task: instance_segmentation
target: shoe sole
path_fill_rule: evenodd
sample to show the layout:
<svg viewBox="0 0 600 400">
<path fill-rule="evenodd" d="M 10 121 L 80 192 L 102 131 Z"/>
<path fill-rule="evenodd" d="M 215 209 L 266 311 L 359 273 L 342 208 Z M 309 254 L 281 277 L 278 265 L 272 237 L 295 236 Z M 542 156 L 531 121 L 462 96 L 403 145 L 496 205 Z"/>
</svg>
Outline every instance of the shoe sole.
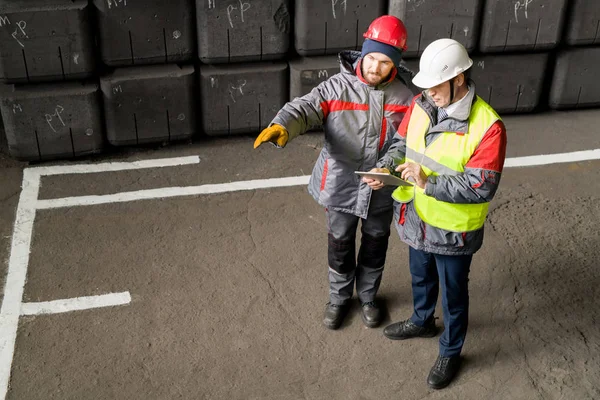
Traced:
<svg viewBox="0 0 600 400">
<path fill-rule="evenodd" d="M 323 322 L 324 326 L 328 329 L 332 330 L 336 330 L 341 326 L 341 322 L 337 323 L 329 324 L 325 322 Z"/>
<path fill-rule="evenodd" d="M 457 373 L 455 373 L 448 381 L 441 384 L 436 385 L 430 384 L 428 381 L 427 384 L 431 389 L 438 390 L 443 389 L 447 387 L 453 382 L 457 375 Z"/>
<path fill-rule="evenodd" d="M 432 389 L 436 390 L 440 390 L 445 388 L 449 386 L 452 381 L 450 381 L 441 385 L 433 385 L 428 383 L 428 386 Z"/>
<path fill-rule="evenodd" d="M 405 340 L 415 338 L 431 338 L 436 336 L 438 332 L 436 331 L 434 332 L 421 335 L 404 337 L 392 336 L 388 335 L 384 333 L 384 336 L 389 339 L 394 340 Z"/>
</svg>

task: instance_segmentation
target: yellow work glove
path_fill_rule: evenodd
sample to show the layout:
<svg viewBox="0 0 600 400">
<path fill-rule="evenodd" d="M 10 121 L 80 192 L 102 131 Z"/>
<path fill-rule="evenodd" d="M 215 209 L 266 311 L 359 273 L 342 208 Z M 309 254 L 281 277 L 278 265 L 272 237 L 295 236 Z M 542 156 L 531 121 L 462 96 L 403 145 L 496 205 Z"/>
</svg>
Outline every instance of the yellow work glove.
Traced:
<svg viewBox="0 0 600 400">
<path fill-rule="evenodd" d="M 285 146 L 289 139 L 289 135 L 286 129 L 282 126 L 277 124 L 273 124 L 273 125 L 263 130 L 256 139 L 254 143 L 254 149 L 266 142 L 271 142 L 277 147 L 281 148 Z"/>
</svg>

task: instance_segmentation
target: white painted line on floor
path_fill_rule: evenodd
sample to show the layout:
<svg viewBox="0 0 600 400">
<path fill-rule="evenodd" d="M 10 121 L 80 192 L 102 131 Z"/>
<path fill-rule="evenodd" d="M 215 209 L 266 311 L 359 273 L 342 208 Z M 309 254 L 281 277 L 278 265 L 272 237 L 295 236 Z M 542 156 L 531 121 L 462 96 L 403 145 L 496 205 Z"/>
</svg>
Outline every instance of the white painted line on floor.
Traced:
<svg viewBox="0 0 600 400">
<path fill-rule="evenodd" d="M 67 207 L 97 205 L 102 204 L 126 202 L 134 201 L 206 194 L 213 194 L 239 191 L 307 185 L 310 176 L 299 176 L 297 177 L 277 178 L 271 179 L 242 181 L 219 184 L 210 184 L 197 186 L 181 187 L 174 187 L 125 192 L 108 195 L 70 197 L 66 198 L 42 200 L 37 200 L 37 209 L 43 209 L 62 208 Z"/>
<path fill-rule="evenodd" d="M 28 265 L 33 230 L 33 226 L 36 213 L 36 201 L 38 197 L 40 181 L 40 175 L 25 168 L 23 172 L 22 189 L 19 200 L 13 232 L 10 255 L 2 305 L 0 312 L 0 399 L 5 399 L 8 388 L 17 332 Z"/>
<path fill-rule="evenodd" d="M 505 163 L 505 167 L 519 167 L 536 166 L 553 164 L 595 160 L 600 159 L 600 149 L 593 149 L 595 150 L 580 151 L 576 152 L 564 153 L 542 155 L 510 158 L 506 159 Z"/>
<path fill-rule="evenodd" d="M 123 292 L 94 296 L 82 297 L 44 302 L 39 302 L 23 303 L 21 307 L 21 315 L 31 315 L 54 314 L 91 309 L 125 305 L 131 303 L 131 296 L 129 292 Z"/>
<path fill-rule="evenodd" d="M 310 175 L 302 176 L 233 182 L 229 183 L 182 187 L 173 187 L 126 192 L 107 195 L 81 196 L 43 200 L 38 200 L 36 207 L 40 209 L 46 209 L 128 202 L 134 201 L 209 194 L 213 194 L 238 191 L 306 185 L 309 181 Z M 595 150 L 535 156 L 511 158 L 506 159 L 505 167 L 523 167 L 544 165 L 600 159 L 600 149 Z"/>
<path fill-rule="evenodd" d="M 113 162 L 93 164 L 63 165 L 58 166 L 38 167 L 27 168 L 30 170 L 44 176 L 70 174 L 83 174 L 92 173 L 111 172 L 129 170 L 168 167 L 196 164 L 200 162 L 199 156 L 190 156 L 184 157 L 143 160 L 130 162 Z"/>
</svg>

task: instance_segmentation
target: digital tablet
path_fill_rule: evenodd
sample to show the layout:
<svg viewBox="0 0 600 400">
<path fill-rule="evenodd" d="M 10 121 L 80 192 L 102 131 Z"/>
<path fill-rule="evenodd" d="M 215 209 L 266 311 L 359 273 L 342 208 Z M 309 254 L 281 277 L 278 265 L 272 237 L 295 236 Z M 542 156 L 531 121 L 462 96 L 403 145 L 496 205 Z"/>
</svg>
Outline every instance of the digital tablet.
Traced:
<svg viewBox="0 0 600 400">
<path fill-rule="evenodd" d="M 373 172 L 359 171 L 355 171 L 355 174 L 365 177 L 381 181 L 386 185 L 395 186 L 412 186 L 415 185 L 411 182 L 403 180 L 402 179 L 388 173 Z"/>
</svg>

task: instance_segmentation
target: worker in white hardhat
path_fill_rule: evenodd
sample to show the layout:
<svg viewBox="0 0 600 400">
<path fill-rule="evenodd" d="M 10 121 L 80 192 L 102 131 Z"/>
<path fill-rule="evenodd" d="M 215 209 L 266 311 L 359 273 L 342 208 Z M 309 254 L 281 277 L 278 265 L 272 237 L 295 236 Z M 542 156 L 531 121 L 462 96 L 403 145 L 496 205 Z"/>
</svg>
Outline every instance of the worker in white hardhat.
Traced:
<svg viewBox="0 0 600 400">
<path fill-rule="evenodd" d="M 492 107 L 476 95 L 475 85 L 468 77 L 473 62 L 464 47 L 457 41 L 450 39 L 440 39 L 430 44 L 421 56 L 418 74 L 413 79 L 413 84 L 426 90 L 414 98 L 389 150 L 378 162 L 377 172 L 394 171 L 414 185 L 397 187 L 392 195 L 395 201 L 395 224 L 401 240 L 408 244 L 414 311 L 409 319 L 389 325 L 384 330 L 384 335 L 391 339 L 406 339 L 416 337 L 434 337 L 437 332 L 434 315 L 440 285 L 445 328 L 439 340 L 439 355 L 427 378 L 428 386 L 439 390 L 451 382 L 460 366 L 460 356 L 467 330 L 469 304 L 468 279 L 472 256 L 482 246 L 484 225 L 490 202 L 496 193 L 504 164 L 507 138 L 504 124 Z M 384 183 L 376 180 L 364 179 L 375 190 L 382 188 Z"/>
</svg>

